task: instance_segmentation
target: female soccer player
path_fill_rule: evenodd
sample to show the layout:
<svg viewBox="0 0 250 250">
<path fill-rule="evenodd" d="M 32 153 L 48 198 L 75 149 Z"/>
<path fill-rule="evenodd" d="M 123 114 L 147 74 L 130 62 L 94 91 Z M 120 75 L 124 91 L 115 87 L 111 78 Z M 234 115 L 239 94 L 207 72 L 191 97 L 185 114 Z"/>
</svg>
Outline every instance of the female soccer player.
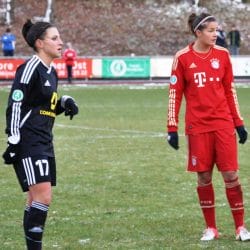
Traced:
<svg viewBox="0 0 250 250">
<path fill-rule="evenodd" d="M 16 74 L 9 97 L 6 113 L 6 132 L 8 136 L 8 146 L 3 155 L 4 160 L 6 164 L 13 164 L 19 182 L 23 191 L 27 193 L 27 204 L 24 213 L 23 224 L 27 247 L 28 250 L 38 250 L 42 249 L 42 239 L 47 215 L 52 196 L 52 191 L 51 187 L 56 185 L 56 166 L 53 145 L 52 129 L 56 115 L 63 112 L 71 118 L 78 113 L 78 108 L 73 98 L 69 96 L 63 96 L 59 99 L 57 93 L 58 78 L 55 69 L 51 64 L 53 59 L 61 56 L 63 43 L 56 27 L 49 23 L 45 22 L 41 22 L 33 23 L 28 19 L 22 28 L 22 34 L 28 45 L 34 49 L 35 55 L 18 68 Z"/>
<path fill-rule="evenodd" d="M 240 138 L 239 143 L 244 144 L 247 139 L 247 132 L 244 127 L 243 119 L 240 115 L 236 92 L 234 88 L 232 66 L 229 54 L 225 48 L 215 45 L 217 36 L 216 33 L 218 25 L 214 16 L 204 13 L 199 15 L 191 14 L 188 21 L 189 26 L 195 37 L 195 41 L 177 53 L 174 59 L 170 81 L 169 94 L 168 121 L 167 125 L 168 135 L 168 142 L 175 149 L 179 149 L 178 138 L 178 116 L 183 94 L 186 100 L 185 129 L 188 141 L 188 171 L 197 173 L 198 185 L 197 190 L 200 204 L 206 224 L 206 228 L 201 240 L 213 240 L 219 236 L 216 224 L 215 215 L 215 200 L 212 179 L 213 167 L 215 163 L 224 180 L 226 194 L 231 210 L 235 225 L 236 235 L 236 240 L 250 240 L 250 234 L 245 227 L 244 220 L 244 208 L 242 191 L 237 172 L 238 168 L 237 155 L 237 148 L 235 128 Z"/>
</svg>

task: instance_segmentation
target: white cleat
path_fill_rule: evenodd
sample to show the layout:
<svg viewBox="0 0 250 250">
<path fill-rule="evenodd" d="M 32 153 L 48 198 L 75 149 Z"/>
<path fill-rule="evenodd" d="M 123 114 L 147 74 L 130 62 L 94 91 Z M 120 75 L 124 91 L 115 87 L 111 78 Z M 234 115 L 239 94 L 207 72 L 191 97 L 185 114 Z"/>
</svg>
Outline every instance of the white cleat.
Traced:
<svg viewBox="0 0 250 250">
<path fill-rule="evenodd" d="M 200 240 L 203 241 L 210 241 L 218 238 L 219 236 L 218 230 L 216 228 L 212 228 L 208 227 L 208 228 L 204 230 L 203 235 Z"/>
<path fill-rule="evenodd" d="M 250 233 L 244 226 L 240 226 L 236 231 L 236 240 L 243 241 L 249 241 L 250 239 Z"/>
</svg>

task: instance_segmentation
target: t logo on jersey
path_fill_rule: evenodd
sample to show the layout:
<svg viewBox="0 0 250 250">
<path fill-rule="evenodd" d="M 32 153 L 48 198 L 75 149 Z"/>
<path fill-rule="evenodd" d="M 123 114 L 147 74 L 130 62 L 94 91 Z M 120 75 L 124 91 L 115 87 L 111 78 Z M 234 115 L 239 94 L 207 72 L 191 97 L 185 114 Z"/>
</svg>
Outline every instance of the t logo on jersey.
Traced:
<svg viewBox="0 0 250 250">
<path fill-rule="evenodd" d="M 198 84 L 197 87 L 202 87 L 206 86 L 204 84 L 206 81 L 206 76 L 205 72 L 197 72 L 199 73 L 194 73 L 194 82 Z"/>
</svg>

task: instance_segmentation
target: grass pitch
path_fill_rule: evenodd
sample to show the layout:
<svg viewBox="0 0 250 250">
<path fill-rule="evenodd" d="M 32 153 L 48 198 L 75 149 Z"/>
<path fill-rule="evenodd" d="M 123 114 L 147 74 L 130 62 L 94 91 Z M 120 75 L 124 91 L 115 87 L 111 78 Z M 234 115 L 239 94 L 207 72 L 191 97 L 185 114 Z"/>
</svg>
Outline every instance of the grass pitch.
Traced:
<svg viewBox="0 0 250 250">
<path fill-rule="evenodd" d="M 199 239 L 204 228 L 204 223 L 198 203 L 196 191 L 196 175 L 185 172 L 186 156 L 186 144 L 183 126 L 183 110 L 180 115 L 180 150 L 175 151 L 166 144 L 165 137 L 166 115 L 168 100 L 168 86 L 154 86 L 148 87 L 132 86 L 91 86 L 87 87 L 71 86 L 59 86 L 59 94 L 73 95 L 79 105 L 80 113 L 71 121 L 62 115 L 57 117 L 54 129 L 55 146 L 57 163 L 58 183 L 57 187 L 53 189 L 53 201 L 50 207 L 44 239 L 44 250 L 60 249 L 67 250 L 90 249 L 156 249 L 180 250 L 185 249 L 250 249 L 250 242 L 243 243 L 235 241 L 233 222 L 225 196 L 223 180 L 215 168 L 214 175 L 214 183 L 216 195 L 217 215 L 217 222 L 221 237 L 215 241 L 202 244 Z M 25 197 L 17 183 L 13 170 L 1 163 L 0 168 L 0 212 L 0 245 L 3 250 L 14 250 L 25 249 L 22 225 L 22 219 Z M 240 177 L 244 192 L 246 212 L 246 224 L 250 229 L 250 190 L 249 141 L 244 145 L 239 145 Z M 250 88 L 239 87 L 237 90 L 242 114 L 245 119 L 246 127 L 250 126 L 249 104 Z M 6 139 L 4 132 L 5 110 L 9 89 L 5 87 L 0 89 L 1 142 L 0 147 L 2 153 L 5 148 Z"/>
</svg>

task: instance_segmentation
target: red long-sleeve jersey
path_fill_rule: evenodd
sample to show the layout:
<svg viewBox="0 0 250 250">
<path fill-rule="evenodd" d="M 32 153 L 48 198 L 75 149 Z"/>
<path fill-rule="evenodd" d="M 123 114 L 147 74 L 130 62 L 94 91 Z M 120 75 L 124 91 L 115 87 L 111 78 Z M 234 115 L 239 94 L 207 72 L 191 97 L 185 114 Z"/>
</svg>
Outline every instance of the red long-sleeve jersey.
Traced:
<svg viewBox="0 0 250 250">
<path fill-rule="evenodd" d="M 221 47 L 217 46 L 212 47 L 208 54 L 204 55 L 195 52 L 192 48 L 192 43 L 190 45 L 176 53 L 173 62 L 169 88 L 169 99 L 167 128 L 168 132 L 174 132 L 178 130 L 178 117 L 183 95 L 185 96 L 186 103 L 185 124 L 185 130 L 186 134 L 191 134 L 202 133 L 232 127 L 243 125 L 243 120 L 240 115 L 238 102 L 236 92 L 234 88 L 232 66 L 229 54 L 227 50 Z"/>
</svg>

